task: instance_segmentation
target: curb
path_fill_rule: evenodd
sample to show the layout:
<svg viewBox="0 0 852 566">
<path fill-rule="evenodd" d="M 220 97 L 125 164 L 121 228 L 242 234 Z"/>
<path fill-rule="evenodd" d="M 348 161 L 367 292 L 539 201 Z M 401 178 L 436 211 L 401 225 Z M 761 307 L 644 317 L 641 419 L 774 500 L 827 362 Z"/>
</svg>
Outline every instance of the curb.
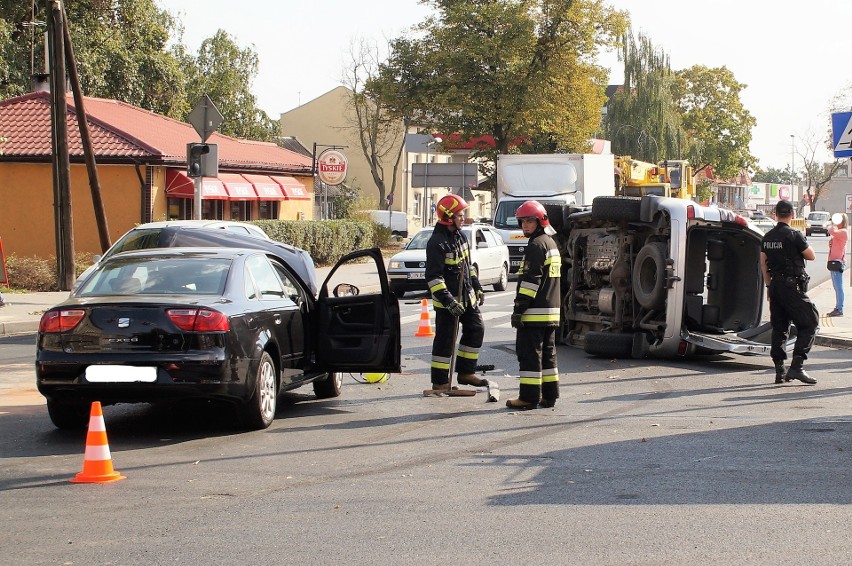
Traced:
<svg viewBox="0 0 852 566">
<path fill-rule="evenodd" d="M 25 334 L 35 334 L 38 329 L 38 322 L 24 321 L 20 322 L 10 322 L 4 323 L 0 322 L 0 336 L 4 337 Z"/>
<path fill-rule="evenodd" d="M 838 349 L 843 349 L 852 350 L 852 339 L 843 338 L 827 336 L 821 336 L 817 334 L 814 339 L 814 344 L 816 345 Z"/>
</svg>

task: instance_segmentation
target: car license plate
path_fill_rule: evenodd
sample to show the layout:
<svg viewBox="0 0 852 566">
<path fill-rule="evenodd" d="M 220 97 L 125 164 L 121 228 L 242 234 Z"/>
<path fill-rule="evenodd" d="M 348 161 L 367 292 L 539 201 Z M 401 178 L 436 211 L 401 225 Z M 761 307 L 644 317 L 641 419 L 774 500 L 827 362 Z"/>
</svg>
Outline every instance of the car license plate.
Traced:
<svg viewBox="0 0 852 566">
<path fill-rule="evenodd" d="M 157 375 L 157 369 L 154 367 L 143 367 L 119 365 L 95 365 L 86 367 L 86 380 L 95 383 L 120 383 L 143 382 L 152 383 L 156 381 Z"/>
<path fill-rule="evenodd" d="M 520 266 L 521 260 L 510 260 L 510 267 L 518 267 Z"/>
<path fill-rule="evenodd" d="M 407 276 L 408 279 L 425 279 L 425 272 L 417 272 L 413 273 L 408 273 Z"/>
</svg>

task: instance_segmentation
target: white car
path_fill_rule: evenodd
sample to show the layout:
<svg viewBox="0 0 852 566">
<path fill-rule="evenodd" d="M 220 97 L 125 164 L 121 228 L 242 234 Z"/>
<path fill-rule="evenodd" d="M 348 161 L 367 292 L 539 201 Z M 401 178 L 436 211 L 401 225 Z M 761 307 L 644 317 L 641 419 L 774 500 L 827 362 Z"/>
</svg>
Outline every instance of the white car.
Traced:
<svg viewBox="0 0 852 566">
<path fill-rule="evenodd" d="M 471 224 L 461 227 L 471 246 L 471 261 L 476 266 L 480 283 L 484 286 L 491 284 L 496 291 L 505 291 L 508 284 L 509 262 L 509 253 L 508 248 L 499 233 L 490 225 L 482 224 Z M 407 291 L 419 291 L 428 290 L 425 278 L 426 246 L 433 231 L 432 226 L 418 231 L 402 251 L 390 259 L 387 271 L 391 288 L 397 296 L 401 296 Z"/>
<path fill-rule="evenodd" d="M 120 238 L 102 255 L 95 255 L 93 259 L 94 263 L 77 278 L 73 287 L 77 288 L 81 282 L 85 280 L 98 264 L 116 253 L 133 250 L 166 247 L 161 240 L 161 235 L 166 228 L 173 228 L 194 229 L 198 228 L 213 229 L 221 229 L 238 234 L 264 240 L 271 241 L 269 237 L 262 229 L 255 225 L 243 222 L 218 220 L 174 220 L 170 221 L 161 221 L 142 224 L 131 229 Z"/>
<path fill-rule="evenodd" d="M 823 234 L 828 235 L 828 226 L 831 216 L 829 212 L 819 211 L 813 211 L 808 214 L 806 218 L 806 235 L 810 236 L 818 232 Z"/>
</svg>

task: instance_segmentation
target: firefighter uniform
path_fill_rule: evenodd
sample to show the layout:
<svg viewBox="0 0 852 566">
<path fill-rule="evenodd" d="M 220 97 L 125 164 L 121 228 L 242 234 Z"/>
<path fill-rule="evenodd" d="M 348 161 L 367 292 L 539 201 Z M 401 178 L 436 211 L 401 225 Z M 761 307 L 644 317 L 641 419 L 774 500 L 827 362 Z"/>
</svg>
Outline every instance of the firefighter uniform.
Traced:
<svg viewBox="0 0 852 566">
<path fill-rule="evenodd" d="M 435 311 L 435 334 L 432 348 L 431 371 L 431 382 L 437 386 L 449 383 L 449 369 L 453 348 L 457 347 L 453 342 L 457 324 L 461 322 L 462 330 L 456 355 L 455 370 L 457 374 L 474 375 L 484 337 L 484 328 L 479 303 L 482 290 L 475 267 L 470 263 L 470 245 L 461 230 L 451 231 L 448 226 L 440 223 L 435 226 L 432 236 L 427 244 L 425 275 Z M 458 319 L 447 309 L 457 300 L 465 307 Z"/>
<path fill-rule="evenodd" d="M 560 319 L 561 294 L 560 290 L 561 258 L 555 242 L 545 231 L 544 227 L 539 225 L 538 229 L 532 234 L 526 247 L 525 255 L 518 272 L 518 283 L 512 316 L 519 321 L 516 340 L 516 349 L 519 365 L 519 401 L 532 404 L 552 407 L 559 396 L 559 390 L 556 347 L 556 334 Z"/>
<path fill-rule="evenodd" d="M 792 373 L 795 367 L 801 373 L 801 366 L 812 346 L 819 321 L 818 311 L 806 294 L 809 277 L 805 270 L 805 260 L 802 253 L 809 247 L 807 241 L 800 231 L 791 229 L 787 223 L 780 221 L 763 237 L 761 250 L 765 257 L 766 267 L 770 277 L 768 292 L 772 337 L 770 354 L 779 372 L 776 377 L 776 383 L 780 383 L 784 376 L 783 363 L 787 356 L 785 347 L 789 334 L 791 321 L 796 327 L 797 335 L 793 351 Z M 816 381 L 794 377 L 808 383 Z"/>
</svg>

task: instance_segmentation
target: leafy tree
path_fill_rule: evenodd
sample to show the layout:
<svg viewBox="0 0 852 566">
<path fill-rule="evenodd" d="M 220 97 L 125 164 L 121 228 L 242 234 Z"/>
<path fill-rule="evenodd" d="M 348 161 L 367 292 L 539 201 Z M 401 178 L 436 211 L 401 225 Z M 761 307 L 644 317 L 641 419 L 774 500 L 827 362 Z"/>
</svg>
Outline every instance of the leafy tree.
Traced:
<svg viewBox="0 0 852 566">
<path fill-rule="evenodd" d="M 789 184 L 791 181 L 791 173 L 789 165 L 784 169 L 775 168 L 770 166 L 765 170 L 758 168 L 752 177 L 752 181 L 764 183 Z"/>
<path fill-rule="evenodd" d="M 670 67 L 668 56 L 661 50 L 655 47 L 647 36 L 640 33 L 638 39 L 634 39 L 631 32 L 624 35 L 621 58 L 624 62 L 624 85 L 613 96 L 607 107 L 607 114 L 604 128 L 606 135 L 612 142 L 613 152 L 622 155 L 630 155 L 638 159 L 654 163 L 664 159 L 680 158 L 682 149 L 689 145 L 682 124 L 682 118 L 673 95 L 673 89 L 676 78 Z"/>
<path fill-rule="evenodd" d="M 804 175 L 806 200 L 811 203 L 811 209 L 815 210 L 819 199 L 829 188 L 829 184 L 835 174 L 846 162 L 842 159 L 836 159 L 830 163 L 825 163 L 817 157 L 818 150 L 820 146 L 830 143 L 831 137 L 826 140 L 821 140 L 813 134 L 804 138 L 800 137 L 804 149 L 797 152 L 804 162 L 803 171 Z"/>
<path fill-rule="evenodd" d="M 460 134 L 463 141 L 482 134 L 494 137 L 497 153 L 506 153 L 521 140 L 546 137 L 559 147 L 569 151 L 582 150 L 591 134 L 598 129 L 607 71 L 593 62 L 598 50 L 615 46 L 626 25 L 626 14 L 605 6 L 602 0 L 425 0 L 436 12 L 415 28 L 416 37 L 392 40 L 390 55 L 370 89 L 381 92 L 392 110 L 430 131 Z"/>
<path fill-rule="evenodd" d="M 733 177 L 741 171 L 754 165 L 757 161 L 750 153 L 751 130 L 756 124 L 756 119 L 743 107 L 739 94 L 746 85 L 738 82 L 731 71 L 725 67 L 709 68 L 702 66 L 694 66 L 678 72 L 673 92 L 675 100 L 683 118 L 683 124 L 693 142 L 689 155 L 696 168 L 696 173 L 711 164 L 717 177 L 724 179 Z"/>
<path fill-rule="evenodd" d="M 386 205 L 386 194 L 393 195 L 395 192 L 408 124 L 407 116 L 399 117 L 389 111 L 381 91 L 368 90 L 366 87 L 378 74 L 379 60 L 376 48 L 363 41 L 354 42 L 350 50 L 350 62 L 344 70 L 344 84 L 349 88 L 348 129 L 350 134 L 355 140 L 370 167 L 372 179 L 378 190 L 378 203 L 369 208 L 383 209 Z"/>
<path fill-rule="evenodd" d="M 193 65 L 187 60 L 187 68 L 191 69 L 187 90 L 190 103 L 193 107 L 206 93 L 225 118 L 219 130 L 223 134 L 242 138 L 266 141 L 273 141 L 279 132 L 278 124 L 256 106 L 256 98 L 251 92 L 251 83 L 258 70 L 258 58 L 255 52 L 250 48 L 241 49 L 225 31 L 220 29 L 214 36 L 203 41 Z"/>
</svg>

